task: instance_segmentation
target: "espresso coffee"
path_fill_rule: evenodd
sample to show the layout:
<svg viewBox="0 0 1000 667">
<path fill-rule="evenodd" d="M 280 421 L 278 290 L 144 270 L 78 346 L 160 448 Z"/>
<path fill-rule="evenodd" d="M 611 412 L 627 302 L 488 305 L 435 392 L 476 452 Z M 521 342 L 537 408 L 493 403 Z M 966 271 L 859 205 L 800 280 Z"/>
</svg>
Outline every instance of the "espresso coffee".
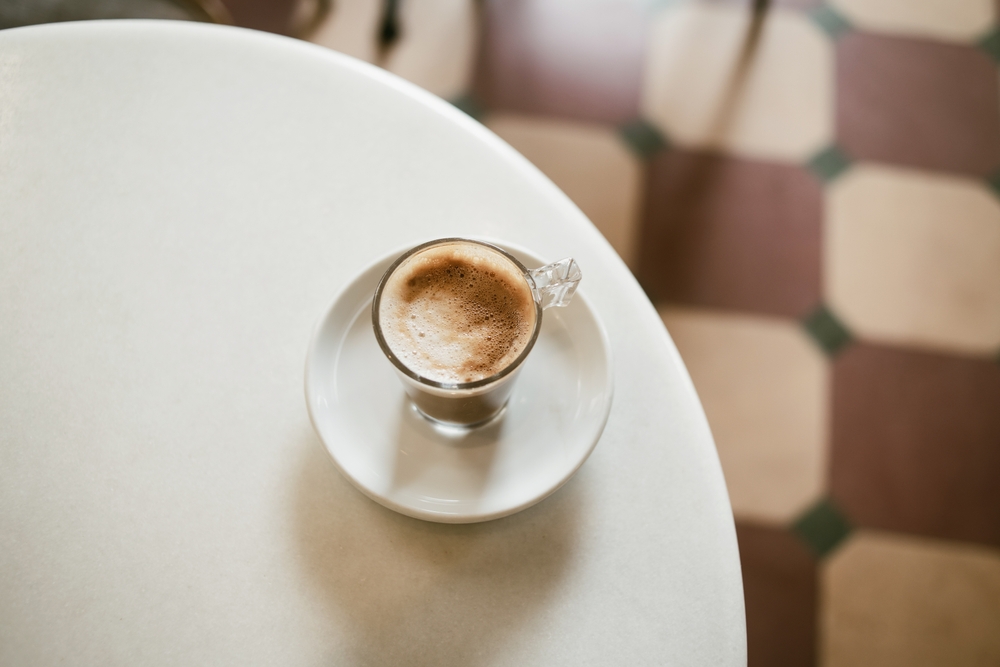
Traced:
<svg viewBox="0 0 1000 667">
<path fill-rule="evenodd" d="M 456 242 L 430 247 L 407 258 L 388 278 L 382 291 L 378 319 L 385 343 L 402 364 L 421 377 L 446 384 L 458 384 L 478 381 L 500 373 L 517 359 L 531 340 L 537 314 L 533 294 L 521 269 L 504 255 L 486 246 L 472 243 Z"/>
</svg>

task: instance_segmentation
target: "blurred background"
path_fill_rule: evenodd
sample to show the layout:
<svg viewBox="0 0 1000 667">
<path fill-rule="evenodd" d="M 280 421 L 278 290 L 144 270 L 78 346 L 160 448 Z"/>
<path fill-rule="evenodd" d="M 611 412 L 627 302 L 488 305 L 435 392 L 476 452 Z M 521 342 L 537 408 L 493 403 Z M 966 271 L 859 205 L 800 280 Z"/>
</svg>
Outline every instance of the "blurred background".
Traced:
<svg viewBox="0 0 1000 667">
<path fill-rule="evenodd" d="M 437 94 L 478 119 L 530 159 L 577 203 L 621 255 L 660 312 L 693 377 L 713 429 L 735 513 L 744 577 L 751 665 L 1000 665 L 1000 4 L 995 0 L 124 0 L 0 0 L 0 28 L 87 18 L 161 18 L 226 23 L 298 37 L 379 65 Z"/>
</svg>

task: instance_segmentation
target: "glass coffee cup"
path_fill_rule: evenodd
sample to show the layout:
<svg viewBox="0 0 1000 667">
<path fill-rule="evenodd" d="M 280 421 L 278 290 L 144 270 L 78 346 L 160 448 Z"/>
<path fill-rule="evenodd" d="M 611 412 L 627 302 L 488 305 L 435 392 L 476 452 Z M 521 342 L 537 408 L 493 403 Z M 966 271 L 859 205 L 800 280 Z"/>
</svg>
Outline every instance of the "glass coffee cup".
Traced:
<svg viewBox="0 0 1000 667">
<path fill-rule="evenodd" d="M 515 379 L 538 338 L 544 309 L 568 305 L 582 277 L 578 265 L 571 257 L 530 271 L 508 252 L 490 243 L 460 238 L 444 238 L 417 245 L 395 260 L 379 282 L 372 304 L 372 320 L 376 340 L 396 371 L 414 408 L 431 421 L 453 426 L 476 427 L 497 419 L 506 407 Z"/>
</svg>

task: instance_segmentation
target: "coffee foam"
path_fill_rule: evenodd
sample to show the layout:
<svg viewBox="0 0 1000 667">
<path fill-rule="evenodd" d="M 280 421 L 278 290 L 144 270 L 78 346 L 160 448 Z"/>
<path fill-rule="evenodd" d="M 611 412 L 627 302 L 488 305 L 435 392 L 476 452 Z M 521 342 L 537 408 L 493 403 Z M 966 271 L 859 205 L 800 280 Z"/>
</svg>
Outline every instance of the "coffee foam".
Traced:
<svg viewBox="0 0 1000 667">
<path fill-rule="evenodd" d="M 379 309 L 379 321 L 383 336 L 390 349 L 404 365 L 422 377 L 444 383 L 468 383 L 495 375 L 514 362 L 530 341 L 536 317 L 533 295 L 520 269 L 500 253 L 478 244 L 456 243 L 431 247 L 410 257 L 393 272 L 383 288 Z"/>
</svg>

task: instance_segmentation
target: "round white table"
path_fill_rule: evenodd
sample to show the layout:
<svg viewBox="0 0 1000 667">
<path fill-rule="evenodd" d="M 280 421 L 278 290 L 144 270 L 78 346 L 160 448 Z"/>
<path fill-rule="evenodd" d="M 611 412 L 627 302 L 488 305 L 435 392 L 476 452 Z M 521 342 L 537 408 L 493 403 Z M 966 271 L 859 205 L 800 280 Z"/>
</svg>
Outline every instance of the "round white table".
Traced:
<svg viewBox="0 0 1000 667">
<path fill-rule="evenodd" d="M 388 73 L 313 45 L 238 29 L 168 22 L 121 21 L 50 25 L 0 33 L 0 665 L 743 665 L 746 660 L 744 606 L 734 524 L 713 440 L 691 382 L 656 313 L 622 262 L 580 211 L 524 158 L 463 113 Z M 582 288 L 607 327 L 615 365 L 615 397 L 607 427 L 593 455 L 569 483 L 542 503 L 508 518 L 472 525 L 441 525 L 403 517 L 370 501 L 339 475 L 309 423 L 303 395 L 303 364 L 311 331 L 335 292 L 374 259 L 407 243 L 456 234 L 503 238 L 547 257 L 575 256 L 586 272 Z"/>
</svg>

